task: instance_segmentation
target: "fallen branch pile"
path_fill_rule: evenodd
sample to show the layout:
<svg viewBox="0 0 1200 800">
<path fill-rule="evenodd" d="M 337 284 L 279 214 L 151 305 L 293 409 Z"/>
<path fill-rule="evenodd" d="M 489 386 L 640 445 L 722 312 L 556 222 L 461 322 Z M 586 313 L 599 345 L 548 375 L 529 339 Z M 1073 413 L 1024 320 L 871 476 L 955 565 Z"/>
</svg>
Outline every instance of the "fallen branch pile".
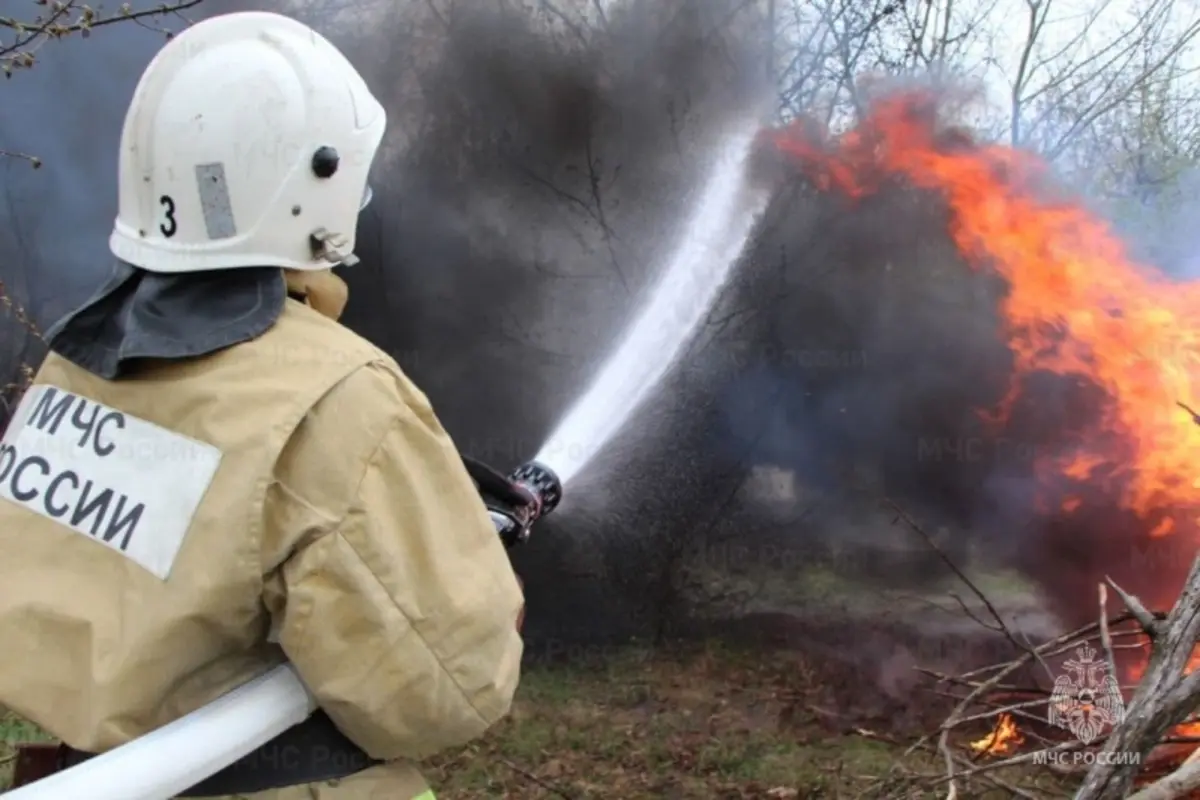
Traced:
<svg viewBox="0 0 1200 800">
<path fill-rule="evenodd" d="M 983 796 L 989 791 L 1030 799 L 1073 796 L 1077 800 L 1174 800 L 1200 796 L 1200 735 L 1200 723 L 1192 725 L 1192 715 L 1200 704 L 1200 671 L 1188 672 L 1200 631 L 1200 555 L 1193 564 L 1178 601 L 1168 613 L 1153 612 L 1109 579 L 1098 585 L 1098 621 L 1036 645 L 1010 624 L 971 579 L 943 552 L 921 526 L 892 502 L 886 502 L 899 520 L 920 536 L 941 558 L 978 602 L 970 604 L 953 595 L 963 612 L 990 632 L 1008 639 L 1017 655 L 1008 661 L 954 676 L 922 668 L 937 694 L 954 698 L 954 709 L 938 729 L 909 748 L 906 757 L 920 750 L 938 754 L 942 774 L 916 774 L 899 761 L 890 775 L 874 784 L 864 797 L 910 797 L 917 793 L 943 792 L 948 800 Z M 1136 686 L 1120 686 L 1117 678 L 1142 662 L 1146 665 Z M 1123 603 L 1124 611 L 1114 614 L 1108 607 L 1110 590 Z M 1019 772 L 1025 777 L 1019 787 L 1009 776 Z"/>
</svg>

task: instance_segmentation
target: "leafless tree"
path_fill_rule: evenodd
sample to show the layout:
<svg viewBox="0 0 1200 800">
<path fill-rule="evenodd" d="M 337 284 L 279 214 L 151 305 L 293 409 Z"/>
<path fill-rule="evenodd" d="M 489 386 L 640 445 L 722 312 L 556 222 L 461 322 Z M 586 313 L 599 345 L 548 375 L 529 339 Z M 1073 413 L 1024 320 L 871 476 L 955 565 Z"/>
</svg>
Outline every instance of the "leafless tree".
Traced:
<svg viewBox="0 0 1200 800">
<path fill-rule="evenodd" d="M 12 78 L 15 72 L 35 67 L 41 48 L 48 42 L 74 36 L 88 38 L 95 30 L 121 23 L 133 24 L 161 33 L 168 38 L 174 35 L 177 25 L 167 26 L 168 22 L 191 23 L 184 12 L 199 5 L 203 0 L 179 0 L 138 8 L 128 2 L 122 3 L 116 12 L 103 13 L 78 0 L 31 0 L 28 4 L 31 8 L 28 13 L 15 16 L 0 16 L 0 68 L 6 78 Z M 18 158 L 29 162 L 35 169 L 41 166 L 41 159 L 35 154 L 0 149 L 0 157 Z"/>
<path fill-rule="evenodd" d="M 76 34 L 86 39 L 94 30 L 117 23 L 130 23 L 163 33 L 169 39 L 175 31 L 163 26 L 163 18 L 174 17 L 189 22 L 184 12 L 200 4 L 203 0 L 178 0 L 172 3 L 160 3 L 144 8 L 135 8 L 130 2 L 123 3 L 116 12 L 105 14 L 77 0 L 34 0 L 29 4 L 40 8 L 20 17 L 0 16 L 0 29 L 5 29 L 8 35 L 0 38 L 0 67 L 8 78 L 15 70 L 31 68 L 36 63 L 38 50 L 47 42 Z"/>
<path fill-rule="evenodd" d="M 900 3 L 893 0 L 820 0 L 813 2 L 791 0 L 786 3 L 771 3 L 769 17 L 773 25 L 771 37 L 772 60 L 777 66 L 781 117 L 785 120 L 805 116 L 827 124 L 856 119 L 863 109 L 863 101 L 858 91 L 859 76 L 879 69 L 880 41 L 885 32 L 887 20 L 899 11 Z"/>
<path fill-rule="evenodd" d="M 1068 166 L 1073 174 L 1090 176 L 1089 187 L 1095 195 L 1145 202 L 1173 186 L 1200 156 L 1200 117 L 1192 83 L 1195 73 L 1176 52 L 1147 79 L 1142 81 L 1106 114 L 1098 118 L 1076 140 L 1082 146 L 1071 148 Z M 1143 46 L 1141 69 L 1147 70 L 1157 63 L 1163 49 L 1173 49 L 1170 42 L 1148 41 Z"/>
<path fill-rule="evenodd" d="M 1050 160 L 1057 159 L 1105 116 L 1116 111 L 1164 74 L 1200 32 L 1200 12 L 1177 4 L 1172 0 L 1141 0 L 1130 18 L 1121 19 L 1120 8 L 1111 0 L 1097 0 L 1063 36 L 1064 22 L 1055 17 L 1064 11 L 1056 0 L 1025 0 L 1025 36 L 1010 83 L 1009 141 L 1013 144 L 1033 147 Z"/>
</svg>

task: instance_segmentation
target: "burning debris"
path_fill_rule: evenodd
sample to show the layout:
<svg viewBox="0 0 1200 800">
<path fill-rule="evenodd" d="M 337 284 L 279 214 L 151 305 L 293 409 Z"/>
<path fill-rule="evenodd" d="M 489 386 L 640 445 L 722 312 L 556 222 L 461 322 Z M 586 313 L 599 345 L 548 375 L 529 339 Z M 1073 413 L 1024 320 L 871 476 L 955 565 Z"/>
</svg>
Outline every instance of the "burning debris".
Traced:
<svg viewBox="0 0 1200 800">
<path fill-rule="evenodd" d="M 1030 469 L 1028 511 L 1033 520 L 1022 566 L 1061 602 L 1058 610 L 1077 623 L 1091 616 L 1090 604 L 1080 604 L 1100 575 L 1111 569 L 1121 583 L 1161 607 L 1171 601 L 1170 589 L 1181 585 L 1189 558 L 1165 558 L 1152 570 L 1130 568 L 1132 550 L 1147 551 L 1165 540 L 1196 541 L 1200 485 L 1192 478 L 1200 434 L 1190 409 L 1200 405 L 1194 365 L 1200 362 L 1200 283 L 1179 283 L 1129 257 L 1121 240 L 1082 205 L 1055 192 L 1047 166 L 1035 156 L 1006 147 L 974 143 L 938 116 L 937 98 L 928 92 L 890 96 L 878 102 L 858 128 L 830 142 L 813 135 L 810 128 L 794 127 L 773 133 L 774 144 L 818 187 L 830 187 L 855 204 L 898 183 L 938 196 L 947 208 L 949 234 L 970 266 L 1003 282 L 998 335 L 1011 358 L 1007 388 L 992 407 L 976 409 L 986 438 L 1019 438 L 1029 419 L 1056 406 L 1065 412 L 1065 436 L 1038 451 Z"/>
<path fill-rule="evenodd" d="M 1010 713 L 1005 712 L 998 716 L 996 726 L 992 732 L 980 739 L 970 743 L 970 749 L 977 754 L 993 756 L 1009 755 L 1026 742 L 1013 717 Z"/>
<path fill-rule="evenodd" d="M 960 600 L 961 609 L 983 628 L 1009 641 L 1019 656 L 955 675 L 917 667 L 932 683 L 926 688 L 940 698 L 953 698 L 956 705 L 937 731 L 918 740 L 906 751 L 938 754 L 945 768 L 941 774 L 917 773 L 901 762 L 868 790 L 869 797 L 907 797 L 941 787 L 952 800 L 962 792 L 969 797 L 989 788 L 1032 800 L 1061 796 L 1067 791 L 1078 800 L 1171 800 L 1200 797 L 1200 718 L 1193 713 L 1200 700 L 1200 672 L 1194 672 L 1196 635 L 1200 622 L 1194 613 L 1200 591 L 1200 556 L 1178 605 L 1168 614 L 1147 611 L 1140 601 L 1109 582 L 1129 610 L 1110 618 L 1105 583 L 1099 588 L 1099 619 L 1037 645 L 1004 619 L 979 588 L 937 550 L 984 608 L 978 615 Z M 1045 769 L 1049 783 L 1035 792 L 1008 779 L 1013 770 Z M 921 526 L 893 505 L 901 520 L 937 551 L 936 545 Z"/>
<path fill-rule="evenodd" d="M 1015 632 L 975 586 L 946 558 L 988 612 L 981 624 L 1009 640 L 1022 655 L 1008 662 L 956 676 L 935 675 L 941 691 L 957 691 L 958 705 L 937 734 L 919 744 L 941 753 L 946 773 L 938 778 L 913 778 L 906 787 L 941 785 L 953 796 L 975 779 L 1019 796 L 1036 797 L 1007 783 L 997 771 L 1022 764 L 1064 765 L 1061 753 L 1088 770 L 1078 799 L 1127 798 L 1133 786 L 1179 767 L 1172 775 L 1133 796 L 1141 800 L 1181 797 L 1200 788 L 1200 759 L 1190 755 L 1200 725 L 1188 717 L 1200 701 L 1200 673 L 1194 651 L 1200 627 L 1200 558 L 1185 575 L 1200 536 L 1200 482 L 1194 477 L 1200 437 L 1195 410 L 1200 404 L 1200 283 L 1179 283 L 1130 257 L 1120 239 L 1082 204 L 1056 194 L 1047 166 L 1032 154 L 974 141 L 939 117 L 938 98 L 930 92 L 909 92 L 880 99 L 856 129 L 832 139 L 808 123 L 773 132 L 768 139 L 817 189 L 838 192 L 852 204 L 900 184 L 939 197 L 947 209 L 949 235 L 971 268 L 1002 281 L 998 337 L 1012 356 L 1006 390 L 994 405 L 976 409 L 986 435 L 1002 438 L 1044 406 L 1046 379 L 1055 379 L 1073 399 L 1065 438 L 1031 458 L 1026 530 L 1018 562 L 1056 601 L 1059 614 L 1079 628 L 1039 646 Z M 1112 619 L 1106 606 L 1110 587 L 1129 611 Z M 1161 552 L 1165 543 L 1182 549 L 1171 557 L 1151 559 L 1131 553 Z M 1180 587 L 1186 587 L 1171 613 L 1150 613 L 1139 597 L 1155 608 L 1170 608 Z M 1100 620 L 1088 601 L 1100 584 Z M 907 524 L 937 547 L 912 520 L 897 509 Z M 990 720 L 990 732 L 978 739 L 978 725 Z"/>
</svg>

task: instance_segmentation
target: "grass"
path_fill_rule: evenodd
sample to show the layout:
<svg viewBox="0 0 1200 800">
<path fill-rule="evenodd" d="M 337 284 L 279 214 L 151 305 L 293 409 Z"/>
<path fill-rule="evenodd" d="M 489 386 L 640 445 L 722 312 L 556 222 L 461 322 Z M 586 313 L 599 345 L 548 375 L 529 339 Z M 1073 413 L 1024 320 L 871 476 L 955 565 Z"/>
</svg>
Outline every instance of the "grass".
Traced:
<svg viewBox="0 0 1200 800">
<path fill-rule="evenodd" d="M 849 762 L 858 770 L 878 775 L 886 770 L 894 753 L 889 744 L 859 736 L 814 735 L 803 726 L 781 721 L 792 701 L 777 669 L 758 667 L 746 656 L 713 649 L 670 657 L 626 654 L 604 668 L 581 672 L 562 667 L 533 669 L 524 682 L 513 715 L 481 742 L 434 762 L 428 772 L 443 797 L 468 799 L 483 798 L 620 797 L 624 798 L 823 797 L 842 781 L 837 766 Z"/>
<path fill-rule="evenodd" d="M 479 741 L 433 760 L 424 767 L 441 800 L 551 800 L 618 797 L 628 800 L 711 798 L 826 798 L 859 796 L 903 755 L 904 745 L 883 731 L 844 725 L 836 731 L 809 702 L 821 678 L 798 654 L 781 653 L 770 656 L 724 646 L 684 647 L 669 653 L 630 650 L 615 654 L 603 666 L 591 661 L 588 666 L 534 666 L 526 671 L 512 714 Z M 0 724 L 0 759 L 9 769 L 13 743 L 46 739 L 35 727 L 8 713 Z M 933 756 L 919 753 L 905 759 L 906 768 L 935 774 L 939 767 Z M 908 797 L 942 797 L 945 791 Z M 1007 797 L 979 792 L 972 798 Z M 0 786 L 6 785 L 8 775 L 0 772 Z"/>
<path fill-rule="evenodd" d="M 526 673 L 513 714 L 480 742 L 434 761 L 426 771 L 442 797 L 469 800 L 489 798 L 626 798 L 634 800 L 669 798 L 836 798 L 861 795 L 903 758 L 907 769 L 936 773 L 939 765 L 932 753 L 903 757 L 907 744 L 884 733 L 843 723 L 837 731 L 810 701 L 821 677 L 796 654 L 779 654 L 763 659 L 763 654 L 712 645 L 668 654 L 625 653 L 601 669 L 538 668 Z M 910 796 L 944 798 L 945 789 Z M 979 791 L 972 798 L 1009 797 Z M 885 794 L 878 788 L 867 796 Z"/>
<path fill-rule="evenodd" d="M 1 708 L 0 709 L 0 789 L 7 787 L 11 779 L 12 766 L 15 759 L 14 745 L 31 742 L 51 741 L 50 737 L 32 724 Z"/>
</svg>

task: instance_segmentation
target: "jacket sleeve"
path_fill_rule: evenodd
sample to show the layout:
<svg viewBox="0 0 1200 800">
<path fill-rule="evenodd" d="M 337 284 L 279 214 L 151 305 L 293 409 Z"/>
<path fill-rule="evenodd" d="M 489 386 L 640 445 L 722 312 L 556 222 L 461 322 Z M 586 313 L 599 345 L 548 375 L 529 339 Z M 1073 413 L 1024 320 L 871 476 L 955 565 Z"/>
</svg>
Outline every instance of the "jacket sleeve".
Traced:
<svg viewBox="0 0 1200 800">
<path fill-rule="evenodd" d="M 372 757 L 419 759 L 476 738 L 508 712 L 518 681 L 522 642 L 515 626 L 524 600 L 506 553 L 454 445 L 420 392 L 401 375 L 396 375 L 395 403 L 364 462 L 347 508 L 319 534 L 302 536 L 277 570 L 282 598 L 273 610 L 275 636 L 307 686 L 340 729 Z M 339 411 L 352 417 L 361 402 L 363 415 L 378 413 L 379 392 L 367 392 L 363 398 L 342 397 Z M 344 415 L 337 426 L 346 431 Z"/>
</svg>

